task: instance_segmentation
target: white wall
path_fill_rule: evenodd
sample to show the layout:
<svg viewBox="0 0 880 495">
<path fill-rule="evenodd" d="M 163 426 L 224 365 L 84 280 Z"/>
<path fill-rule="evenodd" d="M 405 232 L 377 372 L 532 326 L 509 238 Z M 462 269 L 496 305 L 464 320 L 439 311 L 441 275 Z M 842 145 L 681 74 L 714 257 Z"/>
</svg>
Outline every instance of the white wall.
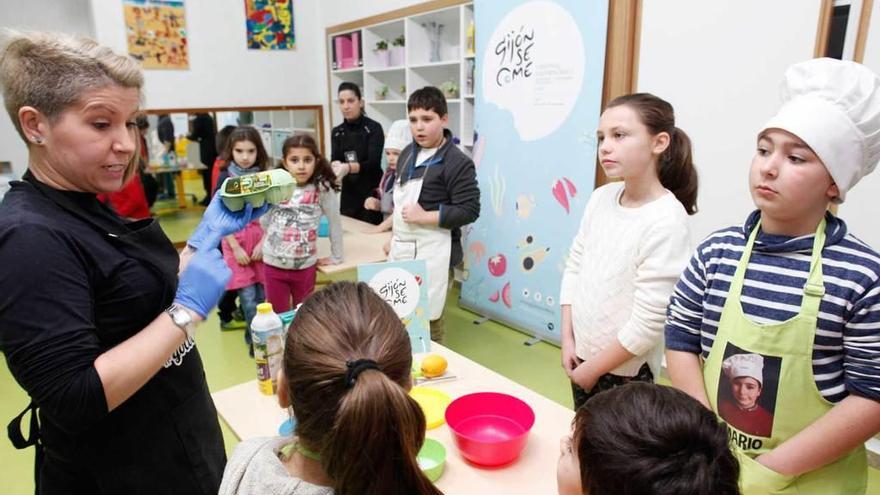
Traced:
<svg viewBox="0 0 880 495">
<path fill-rule="evenodd" d="M 189 47 L 190 70 L 146 70 L 146 108 L 193 108 L 200 107 L 320 104 L 325 102 L 326 76 L 324 70 L 324 51 L 320 36 L 319 11 L 320 2 L 313 0 L 294 0 L 294 19 L 297 45 L 294 50 L 268 51 L 247 50 L 246 43 L 244 3 L 240 0 L 188 0 L 185 4 Z M 127 50 L 121 0 L 92 0 L 95 35 L 98 41 L 123 53 Z"/>
<path fill-rule="evenodd" d="M 876 250 L 880 250 L 880 225 L 876 212 L 880 203 L 880 170 L 875 170 L 873 174 L 862 179 L 848 195 L 845 203 L 841 205 L 838 211 L 839 215 L 846 221 L 851 232 Z M 871 17 L 863 63 L 880 75 L 880 2 L 874 2 Z"/>
<path fill-rule="evenodd" d="M 331 1 L 322 1 L 321 16 L 321 26 L 324 28 L 357 20 L 379 14 L 419 4 L 424 2 L 424 0 L 386 0 L 376 1 L 354 0 L 333 0 Z"/>
<path fill-rule="evenodd" d="M 33 0 L 22 2 L 3 0 L 0 4 L 0 27 L 27 30 L 60 31 L 91 35 L 93 31 L 88 0 L 68 0 L 61 2 L 46 0 Z M 13 171 L 17 178 L 27 169 L 27 149 L 6 113 L 4 108 L 3 113 L 0 117 L 0 161 L 10 161 L 13 165 Z"/>
<path fill-rule="evenodd" d="M 759 0 L 724 1 L 682 0 L 677 1 L 645 0 L 643 4 L 638 80 L 638 89 L 656 94 L 672 103 L 676 111 L 677 123 L 692 138 L 696 165 L 700 174 L 699 211 L 692 219 L 693 242 L 697 243 L 710 232 L 729 225 L 740 224 L 754 208 L 747 186 L 748 170 L 755 147 L 755 137 L 763 124 L 779 107 L 779 87 L 785 68 L 792 63 L 812 58 L 821 0 L 781 0 L 770 2 Z"/>
</svg>

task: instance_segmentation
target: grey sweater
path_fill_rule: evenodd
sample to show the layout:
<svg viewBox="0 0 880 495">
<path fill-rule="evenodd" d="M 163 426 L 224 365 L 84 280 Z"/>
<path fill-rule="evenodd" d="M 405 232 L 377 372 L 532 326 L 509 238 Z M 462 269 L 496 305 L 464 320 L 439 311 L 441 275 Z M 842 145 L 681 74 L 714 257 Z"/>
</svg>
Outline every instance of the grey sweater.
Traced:
<svg viewBox="0 0 880 495">
<path fill-rule="evenodd" d="M 315 485 L 291 476 L 280 459 L 280 452 L 283 447 L 291 443 L 291 437 L 253 438 L 240 443 L 234 450 L 226 466 L 218 495 L 333 495 L 332 488 Z"/>
</svg>

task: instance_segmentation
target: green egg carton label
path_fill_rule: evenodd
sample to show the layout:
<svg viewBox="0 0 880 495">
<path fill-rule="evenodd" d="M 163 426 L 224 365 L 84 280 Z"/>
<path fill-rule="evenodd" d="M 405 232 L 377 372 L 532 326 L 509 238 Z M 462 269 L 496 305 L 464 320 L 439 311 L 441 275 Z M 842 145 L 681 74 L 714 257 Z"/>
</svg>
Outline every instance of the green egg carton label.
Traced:
<svg viewBox="0 0 880 495">
<path fill-rule="evenodd" d="M 256 174 L 232 178 L 227 183 L 224 192 L 231 195 L 249 194 L 262 192 L 271 187 L 272 183 L 271 177 L 267 174 Z"/>
</svg>

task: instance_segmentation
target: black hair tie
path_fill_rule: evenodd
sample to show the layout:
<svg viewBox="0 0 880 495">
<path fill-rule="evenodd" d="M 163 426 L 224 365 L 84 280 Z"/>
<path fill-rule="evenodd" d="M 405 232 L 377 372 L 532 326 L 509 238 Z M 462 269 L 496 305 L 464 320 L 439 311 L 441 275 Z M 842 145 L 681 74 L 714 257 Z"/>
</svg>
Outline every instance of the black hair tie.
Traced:
<svg viewBox="0 0 880 495">
<path fill-rule="evenodd" d="M 364 371 L 370 369 L 380 370 L 380 369 L 376 361 L 369 359 L 360 359 L 356 360 L 350 360 L 346 361 L 347 372 L 345 378 L 345 384 L 346 388 L 352 388 L 355 384 L 358 376 Z"/>
</svg>

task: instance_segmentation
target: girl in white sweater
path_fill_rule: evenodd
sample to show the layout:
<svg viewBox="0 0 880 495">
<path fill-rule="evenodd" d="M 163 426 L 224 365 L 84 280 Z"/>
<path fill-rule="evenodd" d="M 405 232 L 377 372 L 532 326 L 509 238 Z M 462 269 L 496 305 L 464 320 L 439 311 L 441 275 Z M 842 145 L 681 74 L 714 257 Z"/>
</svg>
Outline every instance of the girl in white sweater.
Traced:
<svg viewBox="0 0 880 495">
<path fill-rule="evenodd" d="M 562 313 L 562 365 L 572 382 L 575 410 L 595 393 L 635 380 L 651 382 L 659 370 L 666 307 L 678 276 L 688 261 L 690 252 L 687 216 L 696 212 L 697 174 L 692 162 L 690 141 L 686 134 L 675 126 L 673 107 L 669 103 L 651 94 L 642 93 L 622 96 L 611 101 L 601 116 L 597 132 L 599 159 L 607 177 L 623 181 L 613 182 L 595 190 L 589 200 L 578 233 L 573 241 L 563 277 L 560 298 Z"/>
</svg>

